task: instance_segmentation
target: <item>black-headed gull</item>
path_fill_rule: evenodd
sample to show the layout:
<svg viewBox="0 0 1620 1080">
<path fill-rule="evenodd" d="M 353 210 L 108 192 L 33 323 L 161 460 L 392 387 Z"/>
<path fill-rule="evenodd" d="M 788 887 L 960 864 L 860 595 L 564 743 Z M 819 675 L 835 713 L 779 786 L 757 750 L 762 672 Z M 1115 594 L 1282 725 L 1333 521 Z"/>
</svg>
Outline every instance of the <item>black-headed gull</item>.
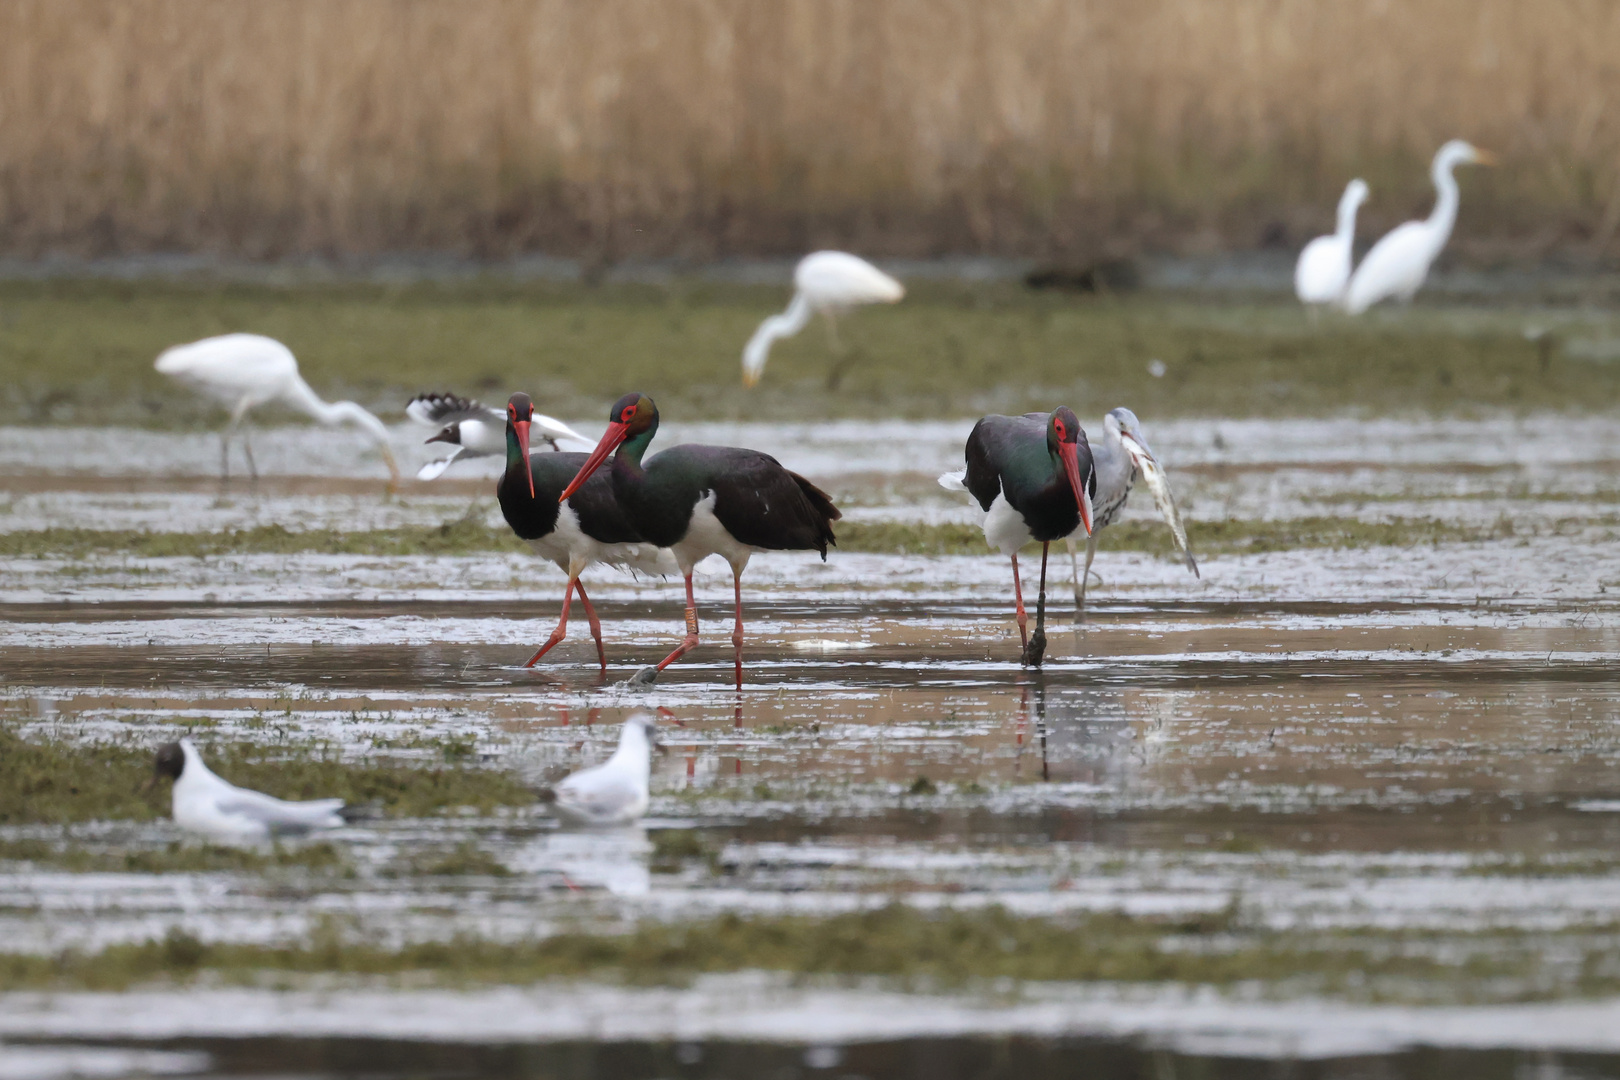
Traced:
<svg viewBox="0 0 1620 1080">
<path fill-rule="evenodd" d="M 234 786 L 209 770 L 189 738 L 163 745 L 157 751 L 155 763 L 156 776 L 173 779 L 172 818 L 181 828 L 227 842 L 263 841 L 278 836 L 307 834 L 312 831 L 342 827 L 346 822 L 340 814 L 345 801 L 337 798 L 292 802 Z"/>
<path fill-rule="evenodd" d="M 489 407 L 478 401 L 445 393 L 424 393 L 416 396 L 406 406 L 407 417 L 422 425 L 439 429 L 426 443 L 442 442 L 456 447 L 448 456 L 423 465 L 416 475 L 419 480 L 432 480 L 442 474 L 454 461 L 465 458 L 501 455 L 506 453 L 506 413 Z M 538 443 L 554 451 L 560 449 L 559 440 L 571 440 L 585 446 L 592 446 L 592 441 L 552 417 L 534 413 L 531 429 Z"/>
<path fill-rule="evenodd" d="M 606 762 L 573 773 L 552 788 L 542 793 L 542 800 L 551 804 L 558 817 L 571 824 L 594 826 L 628 825 L 638 820 L 646 811 L 649 801 L 650 753 L 656 742 L 656 718 L 645 712 L 634 714 L 625 721 L 616 751 Z"/>
</svg>

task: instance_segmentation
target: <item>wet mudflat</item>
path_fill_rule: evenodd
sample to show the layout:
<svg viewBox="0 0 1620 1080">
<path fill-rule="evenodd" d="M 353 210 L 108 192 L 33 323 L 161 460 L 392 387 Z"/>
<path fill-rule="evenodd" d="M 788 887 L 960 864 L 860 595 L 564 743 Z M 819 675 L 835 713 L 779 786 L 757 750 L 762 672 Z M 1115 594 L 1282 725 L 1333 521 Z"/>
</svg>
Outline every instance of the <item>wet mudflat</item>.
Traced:
<svg viewBox="0 0 1620 1080">
<path fill-rule="evenodd" d="M 565 1057 L 584 1075 L 713 1075 L 790 1066 L 806 1074 L 909 1075 L 924 1061 L 991 1062 L 973 1075 L 1039 1075 L 1091 1054 L 1165 1074 L 1266 1075 L 1261 1059 L 1314 1057 L 1300 1075 L 1353 1075 L 1347 1055 L 1377 1054 L 1386 1075 L 1492 1074 L 1613 1075 L 1620 955 L 1620 559 L 1609 522 L 1619 451 L 1601 424 L 1523 422 L 1520 448 L 1505 450 L 1498 421 L 1408 423 L 1421 470 L 1402 469 L 1346 421 L 1343 445 L 1323 451 L 1293 422 L 1167 423 L 1155 440 L 1194 522 L 1232 516 L 1283 521 L 1324 512 L 1369 520 L 1516 521 L 1500 539 L 1213 554 L 1197 580 L 1168 558 L 1103 546 L 1084 622 L 1074 624 L 1066 555 L 1052 560 L 1045 669 L 1020 670 L 1006 561 L 993 555 L 759 556 L 748 572 L 748 685 L 731 690 L 727 574 L 699 574 L 705 645 L 646 690 L 624 682 L 675 642 L 681 613 L 674 584 L 592 571 L 610 669 L 599 674 L 582 619 L 539 668 L 520 667 L 553 626 L 562 575 L 521 552 L 369 557 L 316 552 L 151 558 L 108 552 L 6 558 L 0 618 L 0 704 L 8 729 L 35 743 L 147 746 L 185 732 L 214 754 L 482 770 L 535 788 L 607 753 L 630 711 L 661 709 L 664 745 L 645 827 L 605 835 L 562 832 L 526 797 L 489 812 L 378 818 L 256 863 L 203 864 L 156 815 L 0 824 L 0 938 L 17 957 L 176 941 L 191 1027 L 167 1025 L 149 980 L 109 1009 L 91 981 L 52 992 L 17 977 L 0 1037 L 111 1038 L 131 1053 L 207 1054 L 173 1071 L 237 1072 L 248 1033 L 290 1074 L 342 1071 L 353 1053 L 391 1060 L 378 1027 L 378 1015 L 422 1016 L 444 1007 L 433 970 L 368 975 L 385 951 L 430 942 L 508 943 L 708 925 L 731 914 L 814 921 L 904 907 L 971 918 L 1138 920 L 1109 932 L 1149 934 L 1154 956 L 1224 968 L 1117 965 L 1052 997 L 1033 982 L 850 984 L 837 979 L 897 970 L 737 961 L 786 973 L 765 992 L 699 979 L 688 1017 L 578 1058 L 567 1027 L 485 1031 L 481 1050 L 446 1047 L 444 1072 L 481 1053 L 475 1072 L 549 1075 Z M 389 498 L 305 466 L 297 439 L 259 492 L 209 490 L 207 441 L 143 433 L 173 450 L 175 477 L 126 492 L 108 484 L 105 466 L 44 470 L 14 483 L 5 528 L 222 529 L 275 520 L 284 498 L 300 506 L 300 528 L 379 528 L 491 511 L 475 485 Z M 969 519 L 928 474 L 950 464 L 961 425 L 918 424 L 873 439 L 751 430 L 739 436 L 809 470 L 870 521 Z M 207 948 L 339 949 L 326 974 L 244 975 Z M 383 997 L 278 1027 L 270 1022 L 346 970 Z M 580 1024 L 655 1005 L 616 971 Z M 718 1019 L 762 994 L 779 1008 L 740 1048 Z M 895 439 L 922 460 L 895 474 L 871 466 Z M 899 1017 L 894 1029 L 825 1026 L 848 1012 Z M 836 1069 L 805 1056 L 822 1042 L 843 1047 Z M 1198 1042 L 1213 1030 L 1246 1032 L 1247 1042 Z"/>
</svg>

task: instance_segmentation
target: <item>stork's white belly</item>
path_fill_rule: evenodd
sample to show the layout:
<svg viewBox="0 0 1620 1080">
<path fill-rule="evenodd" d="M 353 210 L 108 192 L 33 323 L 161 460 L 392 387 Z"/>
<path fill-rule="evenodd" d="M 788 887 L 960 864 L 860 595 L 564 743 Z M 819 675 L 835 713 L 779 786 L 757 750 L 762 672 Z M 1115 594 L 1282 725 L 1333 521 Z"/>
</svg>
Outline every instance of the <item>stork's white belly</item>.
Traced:
<svg viewBox="0 0 1620 1080">
<path fill-rule="evenodd" d="M 550 534 L 529 543 L 540 557 L 552 562 L 566 573 L 571 562 L 577 561 L 582 564 L 603 563 L 648 574 L 665 575 L 677 572 L 676 560 L 669 552 L 646 542 L 601 543 L 582 531 L 576 512 L 566 503 L 559 508 L 558 522 Z"/>
<path fill-rule="evenodd" d="M 694 506 L 686 535 L 671 548 L 682 573 L 690 573 L 695 564 L 711 554 L 717 554 L 726 559 L 739 574 L 752 554 L 759 549 L 739 542 L 727 531 L 714 514 L 716 496 L 712 490 L 704 494 Z"/>
<path fill-rule="evenodd" d="M 986 542 L 992 547 L 1007 555 L 1012 555 L 1033 538 L 1021 514 L 1008 503 L 1003 494 L 998 494 L 986 515 L 982 527 Z"/>
</svg>

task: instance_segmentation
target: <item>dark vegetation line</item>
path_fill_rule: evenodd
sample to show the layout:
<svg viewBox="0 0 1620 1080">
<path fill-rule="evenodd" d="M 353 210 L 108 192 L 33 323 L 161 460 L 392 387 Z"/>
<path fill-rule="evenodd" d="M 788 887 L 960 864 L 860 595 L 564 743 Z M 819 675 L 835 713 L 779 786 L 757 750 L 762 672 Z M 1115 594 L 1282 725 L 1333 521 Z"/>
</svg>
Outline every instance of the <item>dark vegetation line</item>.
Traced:
<svg viewBox="0 0 1620 1080">
<path fill-rule="evenodd" d="M 317 928 L 305 942 L 280 946 L 204 942 L 176 928 L 161 940 L 49 955 L 0 954 L 0 990 L 120 990 L 143 984 L 207 981 L 261 985 L 267 976 L 342 975 L 357 977 L 411 976 L 411 983 L 455 986 L 525 983 L 548 978 L 607 977 L 634 983 L 677 982 L 702 973 L 760 970 L 831 976 L 879 976 L 907 980 L 919 988 L 961 986 L 981 980 L 1168 982 L 1227 986 L 1246 980 L 1305 980 L 1314 992 L 1377 998 L 1381 992 L 1417 998 L 1425 981 L 1453 989 L 1461 966 L 1482 996 L 1535 997 L 1534 981 L 1524 979 L 1534 957 L 1488 955 L 1488 949 L 1464 949 L 1459 964 L 1442 963 L 1414 949 L 1391 948 L 1387 935 L 1245 932 L 1233 910 L 1174 918 L 1097 914 L 1060 918 L 1023 918 L 999 908 L 925 913 L 896 902 L 869 911 L 823 917 L 746 917 L 730 913 L 710 920 L 669 923 L 650 920 L 621 935 L 577 931 L 529 941 L 499 942 L 469 937 L 391 948 L 352 939 L 335 920 Z"/>
<path fill-rule="evenodd" d="M 69 559 L 114 554 L 145 558 L 300 553 L 373 556 L 458 555 L 528 551 L 505 527 L 493 527 L 475 519 L 458 519 L 439 525 L 356 531 L 321 529 L 294 531 L 277 524 L 219 532 L 162 532 L 58 528 L 0 533 L 0 557 Z M 1278 521 L 1236 520 L 1197 523 L 1189 529 L 1195 551 L 1201 555 L 1311 548 L 1351 548 L 1487 541 L 1514 537 L 1516 528 L 1508 518 L 1482 527 L 1414 517 L 1371 523 L 1332 517 L 1313 517 Z M 989 554 L 979 527 L 969 524 L 918 524 L 894 522 L 842 522 L 836 526 L 838 551 L 847 553 L 977 555 Z M 1105 549 L 1172 554 L 1168 530 L 1154 521 L 1126 521 L 1111 525 L 1102 536 Z M 1603 521 L 1581 521 L 1580 525 L 1610 523 Z"/>
</svg>

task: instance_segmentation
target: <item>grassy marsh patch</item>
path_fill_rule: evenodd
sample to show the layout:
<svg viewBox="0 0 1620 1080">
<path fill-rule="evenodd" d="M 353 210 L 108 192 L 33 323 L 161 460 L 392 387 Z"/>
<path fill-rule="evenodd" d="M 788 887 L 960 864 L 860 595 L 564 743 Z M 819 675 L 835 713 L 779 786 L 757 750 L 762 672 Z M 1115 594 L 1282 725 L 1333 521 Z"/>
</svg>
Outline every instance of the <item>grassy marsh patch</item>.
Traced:
<svg viewBox="0 0 1620 1080">
<path fill-rule="evenodd" d="M 533 806 L 536 796 L 512 774 L 467 763 L 447 762 L 419 765 L 390 761 L 343 762 L 323 749 L 234 743 L 203 747 L 211 767 L 233 782 L 289 799 L 340 797 L 352 805 L 375 805 L 386 816 L 425 817 L 465 806 L 487 814 L 500 806 Z M 168 785 L 142 790 L 152 771 L 152 746 L 137 743 L 41 741 L 22 738 L 9 723 L 0 723 L 0 824 L 67 823 L 97 820 L 152 820 L 168 815 Z"/>
<path fill-rule="evenodd" d="M 294 531 L 275 525 L 220 532 L 160 532 L 58 528 L 0 533 L 0 556 L 74 559 L 113 553 L 146 558 L 301 553 L 374 556 L 463 555 L 528 551 L 527 547 L 507 530 L 463 518 L 440 525 L 345 532 L 328 529 Z M 1311 548 L 1355 548 L 1501 540 L 1517 535 L 1513 522 L 1505 518 L 1486 526 L 1453 523 L 1427 518 L 1399 518 L 1375 523 L 1335 517 L 1312 517 L 1277 521 L 1245 519 L 1190 523 L 1188 532 L 1196 555 L 1257 552 Z M 987 550 L 980 527 L 971 524 L 858 521 L 837 524 L 837 550 L 847 552 L 925 555 L 985 554 Z M 1110 525 L 1102 534 L 1103 548 L 1169 555 L 1174 551 L 1168 530 L 1157 521 L 1127 520 Z M 1536 528 L 1563 528 L 1562 522 L 1542 522 Z M 1608 522 L 1584 520 L 1572 523 L 1581 527 Z"/>
<path fill-rule="evenodd" d="M 119 851 L 103 850 L 72 843 L 59 844 L 37 839 L 0 840 L 0 862 L 19 862 L 76 872 L 144 873 L 233 871 L 260 873 L 273 870 L 294 868 L 324 873 L 352 873 L 352 869 L 341 848 L 329 842 L 274 846 L 267 849 L 173 842 L 160 848 Z"/>
<path fill-rule="evenodd" d="M 152 371 L 152 359 L 168 345 L 233 330 L 264 332 L 289 344 L 318 393 L 354 399 L 396 418 L 412 393 L 441 387 L 499 399 L 519 388 L 538 395 L 547 412 L 569 418 L 600 418 L 608 403 L 632 387 L 656 396 L 668 418 L 979 415 L 1072 404 L 1088 423 L 1123 402 L 1145 417 L 1180 415 L 1252 416 L 1491 409 L 1603 411 L 1620 406 L 1620 386 L 1604 365 L 1576 362 L 1525 339 L 1523 312 L 1426 308 L 1312 325 L 1292 301 L 1211 301 L 1146 294 L 1102 299 L 1029 292 L 1016 285 L 915 282 L 902 305 L 851 315 L 840 330 L 849 350 L 840 359 L 819 326 L 777 345 L 763 385 L 750 393 L 739 385 L 739 351 L 760 319 L 782 307 L 784 290 L 677 281 L 665 287 L 618 285 L 596 287 L 483 281 L 395 286 L 328 284 L 286 287 L 153 281 L 0 281 L 0 422 L 90 422 L 106 400 L 127 403 L 120 419 L 163 426 L 221 422 L 220 412 Z M 827 387 L 835 363 L 847 372 L 838 388 Z M 1164 364 L 1162 378 L 1149 373 L 1150 360 Z"/>
<path fill-rule="evenodd" d="M 1066 918 L 1025 918 L 997 908 L 929 913 L 896 902 L 880 909 L 826 917 L 795 916 L 746 918 L 733 914 L 687 923 L 644 922 L 623 935 L 571 931 L 532 941 L 496 942 L 468 937 L 391 949 L 352 939 L 334 924 L 319 929 L 304 943 L 282 946 L 204 943 L 176 929 L 162 940 L 113 946 L 92 954 L 68 951 L 51 956 L 0 955 L 0 989 L 123 989 L 140 984 L 186 982 L 203 975 L 222 982 L 254 982 L 269 976 L 335 974 L 388 978 L 404 976 L 449 985 L 525 983 L 547 978 L 595 977 L 638 982 L 680 981 L 701 973 L 759 970 L 812 975 L 886 977 L 924 985 L 959 986 L 982 980 L 1172 982 L 1225 986 L 1247 981 L 1307 981 L 1316 992 L 1375 996 L 1384 988 L 1469 981 L 1461 992 L 1488 996 L 1485 980 L 1517 981 L 1523 970 L 1519 961 L 1489 958 L 1488 951 L 1454 950 L 1466 959 L 1443 963 L 1382 934 L 1237 933 L 1232 911 L 1173 920 L 1098 913 Z"/>
</svg>

